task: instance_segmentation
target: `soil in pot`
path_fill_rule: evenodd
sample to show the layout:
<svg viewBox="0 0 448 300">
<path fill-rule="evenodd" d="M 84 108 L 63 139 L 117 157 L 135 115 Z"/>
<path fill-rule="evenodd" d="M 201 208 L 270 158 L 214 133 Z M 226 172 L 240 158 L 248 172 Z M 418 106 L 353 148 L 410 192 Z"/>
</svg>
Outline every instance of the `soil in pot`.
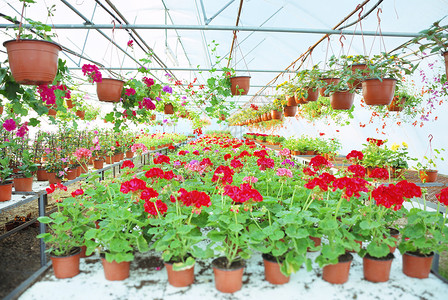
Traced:
<svg viewBox="0 0 448 300">
<path fill-rule="evenodd" d="M 322 278 L 326 281 L 335 284 L 342 284 L 348 281 L 349 275 L 350 266 L 353 259 L 353 256 L 349 253 L 345 253 L 347 254 L 341 255 L 338 259 L 339 263 L 332 265 L 328 265 L 323 268 L 323 273 Z"/>
<path fill-rule="evenodd" d="M 385 282 L 389 280 L 390 274 L 391 265 L 394 258 L 394 256 L 391 252 L 387 256 L 378 258 L 366 254 L 363 259 L 363 264 L 364 278 L 371 282 Z"/>
<path fill-rule="evenodd" d="M 67 278 L 72 278 L 80 273 L 79 268 L 79 264 L 81 249 L 79 248 L 74 248 L 69 256 L 50 256 L 52 261 L 53 269 L 55 276 L 60 279 Z"/>
<path fill-rule="evenodd" d="M 174 271 L 173 268 L 173 263 L 171 262 L 164 262 L 164 264 L 166 268 L 168 276 L 168 281 L 172 286 L 177 287 L 185 287 L 191 285 L 194 281 L 195 278 L 194 273 L 194 265 L 191 267 L 187 269 L 179 271 Z"/>
<path fill-rule="evenodd" d="M 0 184 L 0 202 L 8 201 L 11 200 L 12 194 L 12 187 L 13 183 L 11 182 L 5 182 L 4 184 Z"/>
<path fill-rule="evenodd" d="M 32 189 L 33 181 L 33 177 L 30 177 L 26 178 L 14 178 L 14 187 L 15 191 L 26 192 L 30 192 L 34 189 Z"/>
<path fill-rule="evenodd" d="M 118 263 L 115 261 L 109 262 L 103 257 L 101 257 L 103 267 L 105 276 L 106 279 L 110 281 L 119 281 L 124 280 L 129 277 L 130 271 L 130 262 L 122 262 Z"/>
<path fill-rule="evenodd" d="M 236 261 L 231 264 L 230 268 L 227 268 L 227 258 L 223 257 L 220 257 L 212 261 L 212 266 L 214 271 L 215 281 L 215 285 L 216 289 L 224 293 L 234 293 L 242 288 L 242 278 L 245 266 L 245 261 L 241 260 Z"/>
<path fill-rule="evenodd" d="M 433 252 L 427 255 L 422 254 L 417 252 L 407 252 L 402 255 L 403 269 L 403 273 L 410 277 L 423 279 L 428 277 L 430 272 L 433 258 L 434 254 Z"/>
<path fill-rule="evenodd" d="M 290 278 L 289 276 L 285 276 L 280 270 L 282 261 L 281 260 L 277 261 L 277 259 L 273 256 L 269 254 L 262 254 L 264 265 L 265 275 L 265 279 L 272 284 L 281 285 L 281 284 L 285 284 L 289 282 Z"/>
</svg>

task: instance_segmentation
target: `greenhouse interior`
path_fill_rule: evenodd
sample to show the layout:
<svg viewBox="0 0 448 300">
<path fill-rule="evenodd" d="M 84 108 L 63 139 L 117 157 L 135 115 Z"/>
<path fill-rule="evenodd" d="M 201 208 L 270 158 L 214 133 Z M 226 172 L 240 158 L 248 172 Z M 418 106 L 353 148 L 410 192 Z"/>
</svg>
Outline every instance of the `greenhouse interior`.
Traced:
<svg viewBox="0 0 448 300">
<path fill-rule="evenodd" d="M 448 108 L 448 0 L 359 0 L 355 1 L 231 0 L 214 1 L 198 0 L 1 0 L 0 13 L 0 191 L 0 297 L 4 299 L 243 299 L 272 299 L 280 295 L 286 299 L 448 299 L 448 136 L 448 114 L 441 113 Z"/>
</svg>

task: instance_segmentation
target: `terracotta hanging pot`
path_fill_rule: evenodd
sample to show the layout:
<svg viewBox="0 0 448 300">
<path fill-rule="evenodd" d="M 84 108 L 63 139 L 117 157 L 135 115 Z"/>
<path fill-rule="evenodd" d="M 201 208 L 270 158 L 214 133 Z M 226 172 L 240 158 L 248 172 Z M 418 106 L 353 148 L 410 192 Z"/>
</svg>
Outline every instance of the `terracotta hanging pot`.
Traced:
<svg viewBox="0 0 448 300">
<path fill-rule="evenodd" d="M 52 117 L 56 116 L 57 112 L 55 109 L 49 108 L 48 113 L 49 116 L 54 116 Z"/>
<path fill-rule="evenodd" d="M 272 110 L 271 113 L 272 120 L 273 119 L 281 120 L 282 118 L 282 112 L 277 110 Z"/>
<path fill-rule="evenodd" d="M 98 170 L 103 168 L 104 166 L 104 160 L 102 159 L 96 159 L 95 161 L 94 159 L 93 166 L 94 164 L 94 169 L 97 169 Z"/>
<path fill-rule="evenodd" d="M 422 182 L 425 183 L 436 182 L 437 180 L 438 175 L 438 171 L 436 170 L 419 170 L 419 176 Z"/>
<path fill-rule="evenodd" d="M 194 264 L 192 267 L 185 270 L 178 271 L 174 271 L 173 268 L 173 264 L 171 263 L 164 262 L 165 267 L 167 271 L 168 277 L 168 281 L 172 286 L 177 287 L 185 287 L 191 285 L 194 281 L 195 278 L 194 273 Z"/>
<path fill-rule="evenodd" d="M 400 97 L 394 96 L 391 103 L 388 107 L 388 111 L 394 111 L 399 112 L 403 110 L 405 105 L 406 99 L 405 97 Z"/>
<path fill-rule="evenodd" d="M 230 269 L 225 268 L 227 261 L 226 257 L 220 257 L 212 261 L 212 265 L 214 272 L 215 281 L 215 285 L 216 289 L 224 293 L 234 293 L 242 288 L 242 278 L 245 266 L 245 261 L 241 260 L 232 263 Z"/>
<path fill-rule="evenodd" d="M 67 108 L 70 109 L 74 107 L 73 101 L 69 99 L 64 100 L 66 101 Z"/>
<path fill-rule="evenodd" d="M 58 65 L 58 54 L 62 49 L 57 43 L 40 40 L 27 40 L 10 40 L 3 43 L 6 48 L 8 55 L 8 60 L 12 75 L 17 83 L 28 85 L 47 85 L 52 83 L 56 77 Z"/>
<path fill-rule="evenodd" d="M 335 85 L 339 83 L 342 80 L 339 78 L 324 78 L 320 79 L 325 83 L 325 86 L 331 85 Z M 324 97 L 328 97 L 329 96 L 327 92 L 325 87 L 321 88 L 320 87 L 319 92 L 320 96 Z"/>
<path fill-rule="evenodd" d="M 271 255 L 267 254 L 263 254 L 262 256 L 263 258 L 265 274 L 265 279 L 272 284 L 281 285 L 281 284 L 285 284 L 289 282 L 290 278 L 289 276 L 285 276 L 280 270 L 281 266 L 282 265 L 277 262 L 276 258 Z"/>
<path fill-rule="evenodd" d="M 47 181 L 48 179 L 47 171 L 43 168 L 38 168 L 36 176 L 37 176 L 37 181 Z"/>
<path fill-rule="evenodd" d="M 56 176 L 56 173 L 54 172 L 47 172 L 47 177 L 50 185 L 51 184 L 55 184 L 60 183 L 62 182 L 60 178 Z"/>
<path fill-rule="evenodd" d="M 167 103 L 166 105 L 165 103 L 164 109 L 164 113 L 167 114 L 174 114 L 174 108 L 172 104 L 171 103 Z"/>
<path fill-rule="evenodd" d="M 397 80 L 389 78 L 384 78 L 382 81 L 378 79 L 367 79 L 362 82 L 362 88 L 363 96 L 364 100 L 367 105 L 389 105 L 393 98 L 395 92 L 395 88 Z"/>
<path fill-rule="evenodd" d="M 402 255 L 403 273 L 410 277 L 423 279 L 428 277 L 431 269 L 434 253 L 433 252 L 428 255 L 422 255 L 414 253 L 407 252 Z"/>
<path fill-rule="evenodd" d="M 124 81 L 116 79 L 110 78 L 103 78 L 101 82 L 97 82 L 97 95 L 99 100 L 105 102 L 119 102 L 120 100 L 124 84 Z"/>
<path fill-rule="evenodd" d="M 394 258 L 394 254 L 390 253 L 385 257 L 379 258 L 373 257 L 367 254 L 363 259 L 363 264 L 364 278 L 371 282 L 386 282 L 389 280 L 390 274 L 391 265 Z"/>
<path fill-rule="evenodd" d="M 30 192 L 34 189 L 32 189 L 33 181 L 33 177 L 30 177 L 26 178 L 14 178 L 14 187 L 15 191 L 26 192 Z"/>
<path fill-rule="evenodd" d="M 302 97 L 301 100 L 302 103 L 312 102 L 317 101 L 317 100 L 319 96 L 319 90 L 316 88 L 306 88 L 308 96 L 306 97 Z"/>
<path fill-rule="evenodd" d="M 0 115 L 2 115 L 4 110 L 4 107 L 0 105 Z"/>
<path fill-rule="evenodd" d="M 367 74 L 369 70 L 366 64 L 355 64 L 351 65 L 351 70 L 354 75 L 357 71 L 358 70 L 366 70 L 361 72 L 363 75 Z M 362 87 L 362 81 L 355 79 L 350 79 L 347 83 L 349 89 L 353 89 L 353 88 L 357 89 L 361 89 Z"/>
<path fill-rule="evenodd" d="M 342 284 L 348 281 L 349 275 L 350 266 L 353 259 L 353 256 L 349 253 L 345 253 L 347 254 L 341 255 L 338 259 L 339 263 L 331 265 L 328 265 L 323 268 L 323 273 L 322 278 L 326 281 L 335 284 Z"/>
<path fill-rule="evenodd" d="M 445 60 L 446 76 L 448 79 L 448 51 L 444 52 L 441 54 L 443 55 Z"/>
<path fill-rule="evenodd" d="M 72 278 L 80 273 L 79 267 L 79 263 L 81 250 L 80 248 L 75 248 L 72 255 L 66 256 L 50 256 L 52 263 L 54 273 L 56 278 L 62 279 L 65 278 Z"/>
<path fill-rule="evenodd" d="M 247 95 L 248 92 L 250 87 L 250 82 L 251 76 L 236 76 L 230 78 L 231 86 L 231 91 L 232 95 Z"/>
<path fill-rule="evenodd" d="M 0 184 L 0 202 L 8 201 L 11 200 L 12 194 L 12 187 L 13 183 L 11 182 L 5 182 L 4 184 Z"/>
<path fill-rule="evenodd" d="M 129 150 L 127 151 L 126 152 L 126 158 L 133 158 L 134 154 L 135 153 L 130 150 Z"/>
<path fill-rule="evenodd" d="M 297 112 L 297 106 L 285 106 L 284 109 L 284 113 L 285 117 L 294 117 Z"/>
<path fill-rule="evenodd" d="M 76 114 L 81 120 L 84 120 L 85 116 L 85 111 L 78 110 L 77 109 Z"/>
<path fill-rule="evenodd" d="M 118 263 L 115 261 L 109 262 L 104 258 L 103 257 L 101 258 L 104 271 L 105 278 L 110 281 L 120 281 L 124 280 L 129 277 L 130 273 L 130 262 L 126 262 L 126 261 Z"/>
<path fill-rule="evenodd" d="M 354 100 L 354 93 L 350 93 L 349 91 L 337 91 L 330 95 L 330 101 L 331 107 L 335 110 L 348 110 L 352 107 Z"/>
<path fill-rule="evenodd" d="M 287 106 L 297 106 L 297 104 L 295 100 L 295 98 L 292 94 L 292 96 L 288 95 L 286 95 Z"/>
</svg>

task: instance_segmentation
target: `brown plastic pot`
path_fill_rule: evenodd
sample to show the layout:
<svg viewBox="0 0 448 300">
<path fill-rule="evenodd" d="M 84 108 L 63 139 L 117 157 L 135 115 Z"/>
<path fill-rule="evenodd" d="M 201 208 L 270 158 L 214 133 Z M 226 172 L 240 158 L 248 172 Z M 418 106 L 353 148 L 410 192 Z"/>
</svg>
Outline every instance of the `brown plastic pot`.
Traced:
<svg viewBox="0 0 448 300">
<path fill-rule="evenodd" d="M 390 253 L 387 257 L 377 258 L 367 255 L 363 259 L 363 270 L 365 279 L 371 282 L 386 282 L 389 280 L 390 274 L 391 265 L 394 258 L 394 255 Z"/>
<path fill-rule="evenodd" d="M 296 115 L 297 111 L 297 106 L 285 106 L 284 109 L 284 113 L 285 117 L 294 117 Z"/>
<path fill-rule="evenodd" d="M 81 168 L 82 170 L 81 166 L 79 166 L 76 168 L 77 172 L 77 177 L 81 176 L 82 172 L 81 174 Z"/>
<path fill-rule="evenodd" d="M 362 71 L 363 75 L 364 75 L 369 72 L 369 70 L 366 64 L 354 64 L 352 65 L 351 66 L 351 70 L 353 74 L 359 70 L 364 70 L 366 71 Z M 350 89 L 354 88 L 357 89 L 361 89 L 362 87 L 362 81 L 354 79 L 350 79 L 347 83 L 347 84 Z"/>
<path fill-rule="evenodd" d="M 340 78 L 322 78 L 323 83 L 324 81 L 326 86 L 330 85 L 334 85 L 338 84 L 341 80 Z M 324 97 L 328 97 L 329 96 L 327 91 L 325 87 L 324 88 L 320 88 L 319 91 L 320 96 Z"/>
<path fill-rule="evenodd" d="M 330 95 L 330 101 L 331 107 L 335 110 L 348 110 L 352 107 L 354 100 L 354 93 L 350 93 L 349 91 L 337 91 Z"/>
<path fill-rule="evenodd" d="M 314 247 L 319 247 L 321 244 L 321 238 L 319 237 L 314 237 L 310 236 L 309 238 L 314 242 Z M 312 249 L 308 247 L 307 250 L 307 252 L 314 252 L 318 250 L 310 250 Z"/>
<path fill-rule="evenodd" d="M 285 96 L 286 97 L 287 105 L 288 106 L 297 106 L 297 104 L 295 100 L 294 96 L 287 96 L 289 95 Z"/>
<path fill-rule="evenodd" d="M 88 164 L 86 163 L 82 163 L 80 167 L 81 167 L 81 174 L 83 174 L 88 172 Z"/>
<path fill-rule="evenodd" d="M 3 43 L 6 48 L 8 55 L 8 60 L 12 75 L 17 83 L 28 85 L 47 85 L 52 83 L 57 73 L 58 63 L 58 54 L 62 49 L 57 43 L 40 40 L 10 40 Z"/>
<path fill-rule="evenodd" d="M 174 108 L 172 104 L 171 103 L 167 103 L 166 105 L 165 103 L 164 109 L 164 113 L 167 114 L 174 114 Z"/>
<path fill-rule="evenodd" d="M 51 184 L 55 184 L 60 183 L 62 182 L 60 178 L 56 176 L 56 173 L 54 172 L 47 172 L 47 177 L 50 185 Z"/>
<path fill-rule="evenodd" d="M 103 168 L 104 166 L 104 160 L 102 159 L 97 159 L 96 161 L 95 159 L 93 163 L 94 169 L 98 170 Z"/>
<path fill-rule="evenodd" d="M 403 254 L 402 258 L 403 270 L 402 268 L 404 274 L 410 277 L 423 279 L 428 277 L 430 272 L 434 253 L 424 256 L 415 254 L 414 253 L 407 252 Z"/>
<path fill-rule="evenodd" d="M 77 247 L 73 255 L 65 256 L 50 256 L 52 263 L 54 273 L 56 278 L 62 279 L 67 278 L 72 278 L 80 273 L 79 268 L 79 264 L 81 249 Z"/>
<path fill-rule="evenodd" d="M 29 177 L 27 178 L 14 178 L 14 185 L 15 191 L 26 192 L 31 192 L 32 190 L 33 181 L 33 177 Z"/>
<path fill-rule="evenodd" d="M 106 156 L 105 159 L 106 164 L 112 164 L 114 161 L 114 156 Z"/>
<path fill-rule="evenodd" d="M 242 288 L 242 278 L 244 270 L 245 264 L 243 261 L 243 266 L 233 269 L 227 269 L 219 267 L 219 263 L 223 261 L 227 261 L 225 257 L 220 257 L 212 261 L 212 265 L 214 272 L 215 281 L 215 285 L 216 289 L 224 293 L 234 293 Z"/>
<path fill-rule="evenodd" d="M 8 201 L 11 200 L 12 194 L 12 187 L 13 183 L 11 182 L 7 182 L 3 184 L 0 184 L 0 202 Z"/>
<path fill-rule="evenodd" d="M 388 107 L 388 111 L 392 111 L 399 112 L 403 110 L 404 109 L 405 101 L 406 103 L 406 98 L 404 97 L 398 98 L 400 97 L 394 96 L 391 103 Z"/>
<path fill-rule="evenodd" d="M 103 78 L 101 82 L 97 82 L 97 94 L 98 98 L 100 101 L 109 102 L 119 102 L 120 100 L 124 84 L 124 81 L 116 79 L 110 78 Z"/>
<path fill-rule="evenodd" d="M 77 178 L 77 168 L 75 168 L 67 170 L 65 177 L 65 179 L 69 180 L 73 180 Z"/>
<path fill-rule="evenodd" d="M 164 262 L 165 267 L 167 271 L 168 279 L 168 281 L 172 286 L 177 287 L 185 287 L 190 285 L 193 283 L 195 278 L 194 273 L 194 264 L 191 268 L 184 270 L 178 271 L 174 271 L 173 268 L 173 264 L 171 263 Z"/>
<path fill-rule="evenodd" d="M 84 258 L 93 256 L 93 252 L 91 255 L 87 256 L 86 253 L 87 248 L 85 245 L 81 246 L 80 257 L 80 258 Z"/>
<path fill-rule="evenodd" d="M 56 116 L 57 112 L 55 109 L 51 109 L 51 107 L 48 111 L 48 115 L 50 116 L 54 116 L 52 117 Z"/>
<path fill-rule="evenodd" d="M 282 118 L 282 112 L 277 110 L 272 110 L 271 113 L 272 120 L 273 119 L 281 120 Z"/>
<path fill-rule="evenodd" d="M 84 120 L 85 116 L 85 111 L 78 110 L 77 109 L 76 114 L 81 120 Z"/>
<path fill-rule="evenodd" d="M 2 115 L 4 110 L 4 107 L 0 105 L 0 115 Z"/>
<path fill-rule="evenodd" d="M 231 91 L 232 95 L 247 95 L 248 92 L 250 87 L 250 82 L 251 76 L 236 76 L 230 78 L 231 87 Z"/>
<path fill-rule="evenodd" d="M 397 80 L 389 78 L 383 78 L 382 81 L 378 79 L 367 79 L 362 82 L 362 88 L 363 96 L 364 100 L 367 105 L 389 105 L 394 97 L 395 89 L 396 84 Z"/>
<path fill-rule="evenodd" d="M 67 108 L 70 109 L 74 107 L 73 100 L 68 99 L 64 100 L 66 101 Z"/>
<path fill-rule="evenodd" d="M 130 149 L 129 151 L 126 151 L 126 158 L 133 158 L 134 154 L 134 151 L 133 153 Z"/>
<path fill-rule="evenodd" d="M 281 266 L 273 256 L 265 254 L 262 255 L 263 258 L 265 274 L 265 278 L 269 283 L 277 285 L 285 284 L 289 282 L 290 278 L 289 276 L 285 276 L 280 270 Z"/>
<path fill-rule="evenodd" d="M 122 262 L 118 263 L 115 261 L 109 262 L 104 258 L 103 257 L 101 258 L 104 271 L 105 278 L 110 281 L 119 281 L 124 280 L 129 277 L 130 271 L 130 262 Z"/>
<path fill-rule="evenodd" d="M 48 179 L 47 171 L 43 168 L 38 168 L 36 176 L 37 176 L 37 181 L 47 181 Z"/>
<path fill-rule="evenodd" d="M 351 254 L 348 253 L 339 257 L 339 263 L 331 265 L 328 265 L 323 268 L 323 272 L 322 279 L 330 283 L 337 284 L 342 284 L 348 281 L 350 268 L 353 257 Z"/>
<path fill-rule="evenodd" d="M 312 102 L 317 101 L 317 100 L 319 96 L 319 89 L 315 88 L 307 88 L 306 87 L 308 96 L 305 98 L 306 97 L 302 97 L 300 102 L 303 104 L 308 102 Z"/>
<path fill-rule="evenodd" d="M 437 181 L 438 173 L 438 171 L 436 170 L 419 170 L 419 176 L 422 182 L 424 183 L 428 183 Z"/>
<path fill-rule="evenodd" d="M 396 239 L 395 246 L 392 247 L 390 246 L 389 245 L 390 253 L 394 253 L 399 242 L 398 237 L 399 239 L 399 230 L 398 230 L 395 228 L 389 228 L 390 232 L 390 236 Z"/>
</svg>

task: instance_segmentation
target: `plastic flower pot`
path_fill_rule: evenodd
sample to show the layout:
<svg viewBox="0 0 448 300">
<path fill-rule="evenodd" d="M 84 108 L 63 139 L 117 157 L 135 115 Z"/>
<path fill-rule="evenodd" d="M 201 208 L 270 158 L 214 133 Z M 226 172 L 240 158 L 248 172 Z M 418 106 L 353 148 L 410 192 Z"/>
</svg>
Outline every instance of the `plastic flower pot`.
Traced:
<svg viewBox="0 0 448 300">
<path fill-rule="evenodd" d="M 227 270 L 226 265 L 227 259 L 224 257 L 220 257 L 212 261 L 212 265 L 214 273 L 215 281 L 215 286 L 218 291 L 225 293 L 234 293 L 242 288 L 242 278 L 245 266 L 245 262 L 242 260 L 232 263 L 231 267 Z"/>
<path fill-rule="evenodd" d="M 165 103 L 164 110 L 164 114 L 174 114 L 174 108 L 172 104 L 171 103 L 167 103 L 166 105 Z"/>
<path fill-rule="evenodd" d="M 3 184 L 0 184 L 0 202 L 8 201 L 11 200 L 12 194 L 12 187 L 13 183 L 11 182 L 7 182 Z"/>
<path fill-rule="evenodd" d="M 93 165 L 95 170 L 96 169 L 102 169 L 104 165 L 104 160 L 102 159 L 96 159 L 98 160 L 94 160 Z"/>
<path fill-rule="evenodd" d="M 124 81 L 116 79 L 110 78 L 103 78 L 101 82 L 97 82 L 97 94 L 98 98 L 100 101 L 109 102 L 119 102 L 120 100 L 124 84 Z"/>
<path fill-rule="evenodd" d="M 323 268 L 323 273 L 322 278 L 326 281 L 333 284 L 342 284 L 348 281 L 350 268 L 353 257 L 350 253 L 347 253 L 338 257 L 339 263 L 331 265 L 328 265 Z"/>
<path fill-rule="evenodd" d="M 34 189 L 32 189 L 33 181 L 33 177 L 30 177 L 26 178 L 14 178 L 14 185 L 15 191 L 26 192 L 30 192 Z"/>
<path fill-rule="evenodd" d="M 104 271 L 105 278 L 110 281 L 120 281 L 124 280 L 129 277 L 130 271 L 130 262 L 122 262 L 118 263 L 115 261 L 109 262 L 104 258 L 103 257 L 101 258 Z"/>
<path fill-rule="evenodd" d="M 430 272 L 433 258 L 434 254 L 433 252 L 428 255 L 423 255 L 415 253 L 407 252 L 402 255 L 402 262 L 403 268 L 402 270 L 404 274 L 410 277 L 423 279 L 428 277 Z"/>
<path fill-rule="evenodd" d="M 75 276 L 80 273 L 79 268 L 79 264 L 81 249 L 79 248 L 74 248 L 71 255 L 67 256 L 50 256 L 52 263 L 54 273 L 56 277 L 60 279 L 67 278 L 71 278 Z"/>
<path fill-rule="evenodd" d="M 82 163 L 81 166 L 81 174 L 87 173 L 88 171 L 88 164 L 86 163 Z"/>
<path fill-rule="evenodd" d="M 383 78 L 382 81 L 378 79 L 367 79 L 362 82 L 362 88 L 363 96 L 364 100 L 367 105 L 389 105 L 394 97 L 395 89 L 396 84 L 397 80 L 389 78 Z"/>
<path fill-rule="evenodd" d="M 68 99 L 64 100 L 66 101 L 67 108 L 70 109 L 74 107 L 73 100 Z"/>
<path fill-rule="evenodd" d="M 422 182 L 424 183 L 428 183 L 437 181 L 438 173 L 438 171 L 436 170 L 419 170 L 419 176 Z"/>
<path fill-rule="evenodd" d="M 84 120 L 85 116 L 85 111 L 77 110 L 76 112 L 76 116 L 77 116 L 82 120 Z"/>
<path fill-rule="evenodd" d="M 134 152 L 133 152 L 129 150 L 130 151 L 126 151 L 126 158 L 133 158 L 134 154 Z"/>
<path fill-rule="evenodd" d="M 399 231 L 397 229 L 393 228 L 389 228 L 391 237 L 395 238 L 396 239 L 395 246 L 393 247 L 389 246 L 390 252 L 390 253 L 394 253 L 399 242 L 398 237 L 399 239 Z"/>
<path fill-rule="evenodd" d="M 354 93 L 350 93 L 349 91 L 337 91 L 330 95 L 330 101 L 331 107 L 335 110 L 348 110 L 352 107 L 354 100 Z"/>
<path fill-rule="evenodd" d="M 351 65 L 351 70 L 353 74 L 358 70 L 367 70 L 362 72 L 364 74 L 368 73 L 369 70 L 366 64 L 355 64 Z M 361 89 L 362 87 L 362 81 L 358 80 L 349 80 L 349 81 L 347 84 L 350 89 L 354 88 L 357 89 Z"/>
<path fill-rule="evenodd" d="M 297 106 L 297 104 L 295 100 L 294 96 L 286 96 L 287 106 Z"/>
<path fill-rule="evenodd" d="M 114 162 L 114 156 L 106 156 L 105 160 L 106 164 L 110 164 Z"/>
<path fill-rule="evenodd" d="M 284 109 L 284 113 L 285 117 L 294 117 L 297 112 L 297 106 L 285 106 Z"/>
<path fill-rule="evenodd" d="M 406 99 L 405 97 L 400 97 L 394 96 L 391 103 L 388 107 L 388 111 L 392 111 L 399 112 L 403 110 L 405 105 Z"/>
<path fill-rule="evenodd" d="M 47 172 L 47 173 L 49 184 L 54 184 L 61 183 L 61 179 L 58 177 L 57 177 L 55 172 Z"/>
<path fill-rule="evenodd" d="M 87 247 L 84 245 L 85 246 L 81 246 L 80 257 L 80 258 L 84 258 L 93 256 L 93 252 L 91 255 L 87 256 L 86 253 Z"/>
<path fill-rule="evenodd" d="M 230 78 L 231 87 L 231 91 L 232 95 L 247 95 L 248 92 L 250 87 L 250 82 L 251 76 L 236 76 Z"/>
<path fill-rule="evenodd" d="M 282 265 L 277 262 L 276 258 L 268 254 L 263 254 L 262 256 L 263 258 L 265 274 L 265 278 L 269 283 L 277 285 L 285 284 L 289 282 L 290 278 L 289 276 L 285 276 L 280 270 L 281 266 Z"/>
<path fill-rule="evenodd" d="M 43 168 L 38 168 L 36 176 L 37 176 L 37 181 L 47 181 L 48 179 L 47 171 Z"/>
<path fill-rule="evenodd" d="M 342 80 L 339 78 L 324 78 L 320 79 L 324 82 L 325 82 L 325 85 L 330 85 L 337 84 Z M 320 96 L 325 97 L 329 97 L 328 92 L 325 87 L 323 88 L 319 88 L 319 92 Z"/>
<path fill-rule="evenodd" d="M 12 75 L 17 83 L 28 85 L 46 85 L 52 83 L 57 73 L 58 63 L 58 54 L 62 49 L 57 43 L 40 40 L 27 40 L 10 40 L 3 43 L 6 48 L 8 55 L 8 60 Z"/>
<path fill-rule="evenodd" d="M 75 168 L 67 170 L 65 177 L 68 180 L 73 180 L 77 178 L 77 168 Z"/>
<path fill-rule="evenodd" d="M 314 247 L 318 248 L 321 244 L 321 238 L 319 237 L 314 237 L 310 236 L 309 238 L 314 242 Z M 309 246 L 307 249 L 307 252 L 314 252 L 318 250 L 312 250 Z"/>
<path fill-rule="evenodd" d="M 164 262 L 165 267 L 167 271 L 168 278 L 168 282 L 173 286 L 176 287 L 185 287 L 191 285 L 194 281 L 195 278 L 194 273 L 194 265 L 191 267 L 185 270 L 177 271 L 173 270 L 173 264 L 168 262 Z"/>
<path fill-rule="evenodd" d="M 448 51 L 444 52 L 441 54 L 443 55 L 445 60 L 446 76 L 448 79 Z"/>
<path fill-rule="evenodd" d="M 302 97 L 300 98 L 296 97 L 296 103 L 301 104 L 305 104 L 305 103 L 317 101 L 317 100 L 319 96 L 319 89 L 315 88 L 305 88 L 307 91 L 308 96 L 306 97 Z"/>
<path fill-rule="evenodd" d="M 367 254 L 363 259 L 363 270 L 365 279 L 371 282 L 385 282 L 389 280 L 390 274 L 391 265 L 394 258 L 394 256 L 391 252 L 387 256 L 379 258 L 373 257 Z"/>
</svg>

